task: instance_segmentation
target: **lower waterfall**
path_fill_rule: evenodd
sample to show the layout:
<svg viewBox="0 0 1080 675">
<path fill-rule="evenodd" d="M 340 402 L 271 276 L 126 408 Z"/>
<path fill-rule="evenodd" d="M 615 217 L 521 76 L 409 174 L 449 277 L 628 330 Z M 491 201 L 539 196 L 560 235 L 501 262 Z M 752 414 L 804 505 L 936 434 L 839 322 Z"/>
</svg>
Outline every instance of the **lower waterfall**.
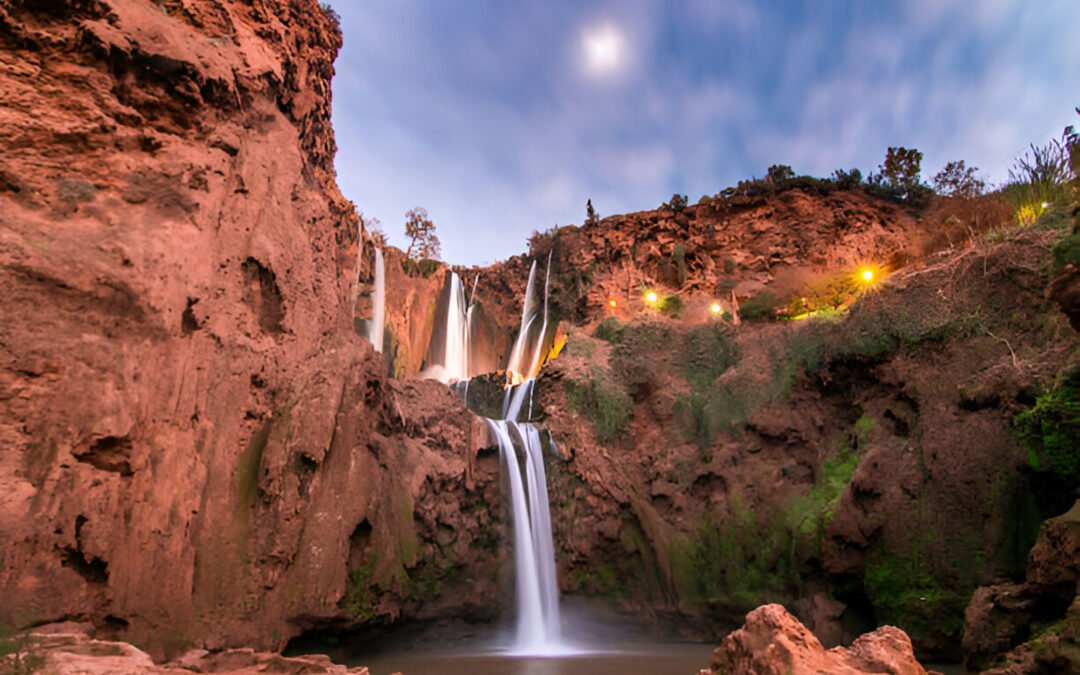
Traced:
<svg viewBox="0 0 1080 675">
<path fill-rule="evenodd" d="M 561 641 L 559 601 L 549 503 L 540 433 L 531 423 L 509 420 L 488 420 L 487 422 L 498 443 L 502 468 L 506 475 L 511 507 L 515 562 L 517 621 L 516 639 L 513 648 L 514 652 L 532 654 L 554 654 L 567 652 Z M 518 456 L 519 448 L 523 455 L 521 463 Z"/>
</svg>

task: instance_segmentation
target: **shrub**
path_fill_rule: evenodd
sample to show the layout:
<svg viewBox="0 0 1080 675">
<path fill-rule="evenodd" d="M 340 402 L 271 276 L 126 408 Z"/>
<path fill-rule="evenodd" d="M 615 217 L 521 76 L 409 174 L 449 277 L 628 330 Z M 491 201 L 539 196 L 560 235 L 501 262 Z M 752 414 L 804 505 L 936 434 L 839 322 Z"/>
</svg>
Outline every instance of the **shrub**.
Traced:
<svg viewBox="0 0 1080 675">
<path fill-rule="evenodd" d="M 664 206 L 677 213 L 682 211 L 688 206 L 688 196 L 674 193 L 671 198 Z"/>
<path fill-rule="evenodd" d="M 1077 146 L 1074 131 L 1069 126 L 1060 139 L 1055 139 L 1043 146 L 1030 145 L 1030 149 L 1016 159 L 1009 171 L 1009 183 L 1002 189 L 1002 196 L 1014 207 L 1017 223 L 1022 226 L 1029 226 L 1040 220 L 1049 206 L 1067 201 L 1069 196 L 1069 182 L 1075 177 L 1071 166 L 1074 150 Z M 1056 220 L 1064 220 L 1061 213 Z"/>
<path fill-rule="evenodd" d="M 981 195 L 985 189 L 985 182 L 977 176 L 977 167 L 966 167 L 963 160 L 948 162 L 932 179 L 932 183 L 936 192 L 944 196 L 964 198 L 971 198 Z"/>
<path fill-rule="evenodd" d="M 776 310 L 781 306 L 781 302 L 771 291 L 763 290 L 743 303 L 740 308 L 740 316 L 744 319 L 748 320 L 767 319 L 774 319 L 776 316 Z"/>
<path fill-rule="evenodd" d="M 712 323 L 694 327 L 685 334 L 681 353 L 684 359 L 682 365 L 684 376 L 693 389 L 700 391 L 709 389 L 715 380 L 735 363 L 736 359 L 735 349 L 727 334 L 727 329 L 721 323 Z"/>
<path fill-rule="evenodd" d="M 676 295 L 669 295 L 662 298 L 659 303 L 658 307 L 661 312 L 670 316 L 677 316 L 684 307 L 684 303 L 680 297 Z"/>
<path fill-rule="evenodd" d="M 530 257 L 545 257 L 554 247 L 558 239 L 559 233 L 559 227 L 556 225 L 551 228 L 543 232 L 534 230 L 528 239 L 528 249 Z"/>
<path fill-rule="evenodd" d="M 862 176 L 861 171 L 857 168 L 853 168 L 849 171 L 839 169 L 833 172 L 832 180 L 839 189 L 848 190 L 855 188 L 861 185 L 862 181 Z"/>
<path fill-rule="evenodd" d="M 599 222 L 599 217 L 592 204 L 591 198 L 587 200 L 585 225 L 588 226 L 594 225 Z"/>
<path fill-rule="evenodd" d="M 775 186 L 782 186 L 794 179 L 796 175 L 792 167 L 785 165 L 772 165 L 767 170 L 767 174 L 766 179 Z"/>
<path fill-rule="evenodd" d="M 406 258 L 412 260 L 419 260 L 438 259 L 441 251 L 441 244 L 435 233 L 435 224 L 428 216 L 428 212 L 423 207 L 417 207 L 406 212 L 405 234 L 410 240 L 405 253 Z"/>
<path fill-rule="evenodd" d="M 618 385 L 594 370 L 586 380 L 582 381 L 567 380 L 565 386 L 570 407 L 590 420 L 593 424 L 598 440 L 605 442 L 610 441 L 625 430 L 633 413 L 633 403 L 629 396 Z"/>
<path fill-rule="evenodd" d="M 624 326 L 614 317 L 606 317 L 597 327 L 594 333 L 594 337 L 612 343 L 620 341 Z"/>
<path fill-rule="evenodd" d="M 1033 407 L 1017 416 L 1014 421 L 1018 434 L 1028 453 L 1030 463 L 1034 469 L 1049 471 L 1076 487 L 1080 473 L 1080 373 L 1074 373 L 1058 386 L 1038 397 Z"/>
<path fill-rule="evenodd" d="M 1065 237 L 1058 241 L 1054 246 L 1052 250 L 1052 254 L 1054 269 L 1057 270 L 1069 264 L 1080 266 L 1080 233 L 1076 233 Z"/>
<path fill-rule="evenodd" d="M 905 202 L 916 206 L 925 204 L 931 191 L 920 182 L 921 162 L 923 158 L 921 151 L 900 147 L 889 147 L 883 164 L 879 166 L 879 173 L 870 175 L 869 183 L 872 188 L 871 192 L 883 198 Z"/>
</svg>

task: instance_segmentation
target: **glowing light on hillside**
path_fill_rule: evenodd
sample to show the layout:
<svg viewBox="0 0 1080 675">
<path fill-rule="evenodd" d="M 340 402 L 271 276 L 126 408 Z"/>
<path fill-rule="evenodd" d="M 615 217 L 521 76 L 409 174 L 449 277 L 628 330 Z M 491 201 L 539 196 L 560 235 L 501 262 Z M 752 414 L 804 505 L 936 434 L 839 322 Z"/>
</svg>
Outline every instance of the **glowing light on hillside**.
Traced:
<svg viewBox="0 0 1080 675">
<path fill-rule="evenodd" d="M 1047 209 L 1049 207 L 1049 203 L 1044 201 L 1044 202 L 1041 203 L 1041 206 L 1043 210 Z"/>
<path fill-rule="evenodd" d="M 866 263 L 858 266 L 852 274 L 854 289 L 857 296 L 878 289 L 887 275 L 886 270 L 880 265 L 873 263 Z"/>
<path fill-rule="evenodd" d="M 609 309 L 614 310 L 618 308 L 618 301 L 613 297 L 608 299 L 606 304 Z"/>
<path fill-rule="evenodd" d="M 718 302 L 714 302 L 710 305 L 709 312 L 714 316 L 719 316 L 722 314 L 723 310 L 722 306 Z"/>
<path fill-rule="evenodd" d="M 657 305 L 659 298 L 657 292 L 652 289 L 644 294 L 644 299 L 647 304 L 652 305 Z"/>
<path fill-rule="evenodd" d="M 586 70 L 592 75 L 599 76 L 611 73 L 617 70 L 624 60 L 624 38 L 620 31 L 610 24 L 587 30 L 583 35 L 582 44 Z"/>
</svg>

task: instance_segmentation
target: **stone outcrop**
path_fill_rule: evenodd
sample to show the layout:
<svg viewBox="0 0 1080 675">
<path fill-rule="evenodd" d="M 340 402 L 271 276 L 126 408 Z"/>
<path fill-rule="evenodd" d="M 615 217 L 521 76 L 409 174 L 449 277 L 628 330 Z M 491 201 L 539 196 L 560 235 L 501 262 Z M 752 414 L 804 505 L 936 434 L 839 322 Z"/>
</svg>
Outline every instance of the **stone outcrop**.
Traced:
<svg viewBox="0 0 1080 675">
<path fill-rule="evenodd" d="M 1038 540 L 1029 554 L 1026 581 L 1020 584 L 1004 583 L 978 588 L 967 608 L 963 643 L 966 666 L 971 670 L 1005 675 L 1033 672 L 1074 672 L 1080 669 L 1080 518 L 1080 500 L 1068 513 L 1044 521 Z"/>
<path fill-rule="evenodd" d="M 0 345 L 0 623 L 22 627 L 69 617 L 93 622 L 101 634 L 136 642 L 157 656 L 243 645 L 276 650 L 305 628 L 472 608 L 489 614 L 494 607 L 495 480 L 471 471 L 474 423 L 453 396 L 438 384 L 392 385 L 382 364 L 351 325 L 358 238 L 355 213 L 334 184 L 329 82 L 341 37 L 332 15 L 313 0 L 198 1 L 64 0 L 0 3 L 0 292 L 5 297 Z"/>
<path fill-rule="evenodd" d="M 781 605 L 772 604 L 760 607 L 748 614 L 744 626 L 727 635 L 713 654 L 710 664 L 711 672 L 724 675 L 806 675 L 827 673 L 831 675 L 856 675 L 866 673 L 897 675 L 926 675 L 926 671 L 915 658 L 910 639 L 902 630 L 892 626 L 884 626 L 855 640 L 849 648 L 839 647 L 826 650 L 815 636 Z"/>
<path fill-rule="evenodd" d="M 368 668 L 351 668 L 333 663 L 328 657 L 320 655 L 296 657 L 284 657 L 276 653 L 257 652 L 249 648 L 210 653 L 205 650 L 193 650 L 168 663 L 156 665 L 150 655 L 128 643 L 94 639 L 81 629 L 93 627 L 68 624 L 59 624 L 45 627 L 19 638 L 18 650 L 0 657 L 0 666 L 13 673 L 42 671 L 57 675 L 112 675 L 118 673 L 144 673 L 158 675 L 201 673 L 219 673 L 231 675 L 252 675 L 270 672 L 286 675 L 368 675 Z"/>
</svg>

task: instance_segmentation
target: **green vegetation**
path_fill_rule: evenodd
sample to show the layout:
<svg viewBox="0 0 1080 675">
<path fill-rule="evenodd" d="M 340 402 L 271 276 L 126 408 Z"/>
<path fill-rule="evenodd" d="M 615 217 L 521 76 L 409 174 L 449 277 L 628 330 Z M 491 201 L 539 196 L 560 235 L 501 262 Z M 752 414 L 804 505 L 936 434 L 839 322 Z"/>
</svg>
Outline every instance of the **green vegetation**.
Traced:
<svg viewBox="0 0 1080 675">
<path fill-rule="evenodd" d="M 684 335 L 682 349 L 679 354 L 683 357 L 682 367 L 684 376 L 695 390 L 704 390 L 710 387 L 716 379 L 733 365 L 737 358 L 734 346 L 729 338 L 728 329 L 719 322 L 691 327 Z"/>
<path fill-rule="evenodd" d="M 726 618 L 743 613 L 761 604 L 791 598 L 797 585 L 797 571 L 789 532 L 780 519 L 760 519 L 752 510 L 741 507 L 737 501 L 733 506 L 733 516 L 726 519 L 718 515 L 707 516 L 693 535 L 674 538 L 668 552 L 676 587 L 681 601 L 712 611 Z"/>
<path fill-rule="evenodd" d="M 947 163 L 932 179 L 932 185 L 937 193 L 944 196 L 970 199 L 981 195 L 985 190 L 985 182 L 977 176 L 978 167 L 967 167 L 962 159 Z"/>
<path fill-rule="evenodd" d="M 678 295 L 667 295 L 662 298 L 657 306 L 659 310 L 666 315 L 676 317 L 684 307 L 684 303 Z"/>
<path fill-rule="evenodd" d="M 543 232 L 536 230 L 535 229 L 527 240 L 529 253 L 529 257 L 539 258 L 546 257 L 554 247 L 558 240 L 559 234 L 559 228 L 557 225 Z"/>
<path fill-rule="evenodd" d="M 607 375 L 594 368 L 588 378 L 583 381 L 566 380 L 565 384 L 569 404 L 571 408 L 586 417 L 592 422 L 598 438 L 602 442 L 609 442 L 625 430 L 633 413 L 633 403 L 629 395 Z"/>
<path fill-rule="evenodd" d="M 1009 181 L 1002 194 L 1015 207 L 1018 224 L 1024 226 L 1032 225 L 1044 212 L 1048 206 L 1065 200 L 1068 196 L 1068 183 L 1073 178 L 1070 166 L 1070 149 L 1076 138 L 1067 129 L 1060 139 L 1055 139 L 1043 146 L 1031 145 L 1029 150 L 1019 157 L 1009 171 Z"/>
<path fill-rule="evenodd" d="M 379 596 L 379 589 L 373 582 L 377 559 L 373 556 L 362 565 L 349 573 L 345 593 L 339 603 L 339 608 L 347 615 L 361 622 L 367 622 L 374 618 L 376 613 L 376 606 Z"/>
<path fill-rule="evenodd" d="M 878 622 L 896 625 L 917 638 L 936 632 L 958 640 L 963 627 L 965 610 L 971 589 L 954 587 L 936 578 L 921 562 L 917 550 L 909 558 L 903 559 L 884 553 L 868 561 L 864 578 L 864 587 L 877 615 Z"/>
<path fill-rule="evenodd" d="M 930 196 L 931 190 L 921 182 L 920 176 L 923 153 L 917 150 L 900 147 L 889 147 L 883 164 L 879 166 L 878 174 L 871 174 L 868 179 L 869 192 L 881 198 L 904 202 L 917 206 L 924 205 Z"/>
<path fill-rule="evenodd" d="M 1080 478 L 1080 373 L 1073 373 L 1068 376 L 1054 388 L 1038 397 L 1034 405 L 1028 410 L 1018 414 L 1014 421 L 1018 434 L 1026 449 L 1033 469 L 1052 472 L 1075 489 Z"/>
<path fill-rule="evenodd" d="M 666 208 L 678 213 L 684 210 L 688 204 L 688 198 L 686 195 L 682 195 L 678 193 L 674 193 L 669 201 L 662 205 L 663 208 Z"/>
<path fill-rule="evenodd" d="M 594 333 L 594 337 L 612 343 L 618 342 L 621 338 L 623 326 L 615 317 L 606 317 L 597 327 Z"/>
<path fill-rule="evenodd" d="M 1074 233 L 1060 239 L 1054 246 L 1052 250 L 1053 265 L 1055 270 L 1059 270 L 1065 266 L 1071 264 L 1075 266 L 1080 266 L 1080 233 Z"/>
<path fill-rule="evenodd" d="M 838 189 L 849 190 L 858 187 L 862 184 L 862 172 L 857 168 L 852 168 L 849 172 L 842 169 L 837 169 L 832 176 L 832 180 L 836 185 Z"/>
<path fill-rule="evenodd" d="M 409 239 L 409 244 L 405 252 L 406 259 L 420 261 L 432 259 L 437 261 L 441 252 L 441 244 L 435 233 L 435 224 L 428 216 L 428 212 L 423 207 L 417 207 L 406 212 L 405 234 Z"/>
<path fill-rule="evenodd" d="M 794 535 L 803 538 L 813 537 L 814 552 L 819 552 L 825 530 L 834 513 L 840 498 L 855 472 L 860 460 L 860 455 L 846 444 L 840 451 L 822 463 L 816 480 L 808 495 L 791 503 L 787 510 L 787 523 Z M 859 422 L 866 418 L 872 426 L 873 419 L 862 417 Z"/>
<path fill-rule="evenodd" d="M 703 449 L 710 447 L 716 434 L 721 431 L 735 431 L 748 419 L 753 409 L 743 397 L 738 395 L 734 388 L 726 384 L 711 389 L 705 393 L 693 392 L 677 396 L 675 403 L 675 412 L 685 438 L 699 443 Z"/>
<path fill-rule="evenodd" d="M 744 302 L 740 308 L 740 316 L 746 320 L 772 319 L 776 317 L 776 311 L 783 304 L 777 296 L 770 291 L 764 290 Z"/>
</svg>

